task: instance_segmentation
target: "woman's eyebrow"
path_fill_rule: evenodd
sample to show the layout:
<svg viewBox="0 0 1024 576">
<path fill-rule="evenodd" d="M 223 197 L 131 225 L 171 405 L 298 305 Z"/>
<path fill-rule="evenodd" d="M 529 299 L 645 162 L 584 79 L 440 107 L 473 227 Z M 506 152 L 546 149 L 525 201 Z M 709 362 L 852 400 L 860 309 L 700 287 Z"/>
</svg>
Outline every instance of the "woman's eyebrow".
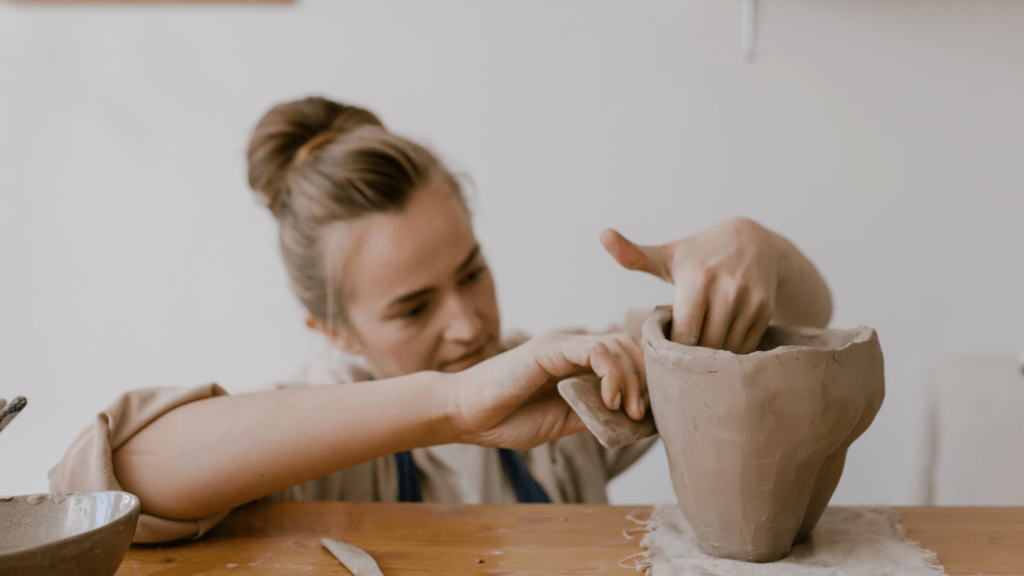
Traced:
<svg viewBox="0 0 1024 576">
<path fill-rule="evenodd" d="M 418 299 L 429 294 L 434 291 L 436 291 L 436 288 L 431 287 L 418 290 L 401 296 L 391 301 L 386 308 L 390 309 Z"/>
<path fill-rule="evenodd" d="M 456 270 L 460 272 L 471 266 L 471 265 L 477 256 L 480 252 L 480 247 L 477 243 L 470 251 L 468 255 Z"/>
<path fill-rule="evenodd" d="M 433 287 L 427 287 L 400 296 L 391 301 L 386 307 L 389 309 L 396 307 L 421 298 L 437 290 Z M 455 272 L 460 272 L 471 266 L 480 252 L 480 247 L 477 243 L 469 252 L 467 256 L 457 268 Z"/>
</svg>

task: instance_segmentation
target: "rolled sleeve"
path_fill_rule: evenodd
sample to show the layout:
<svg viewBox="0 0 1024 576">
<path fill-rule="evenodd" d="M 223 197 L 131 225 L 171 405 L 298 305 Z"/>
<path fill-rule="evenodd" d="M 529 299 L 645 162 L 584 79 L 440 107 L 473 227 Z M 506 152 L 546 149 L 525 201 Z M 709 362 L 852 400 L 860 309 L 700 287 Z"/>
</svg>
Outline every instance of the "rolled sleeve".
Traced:
<svg viewBox="0 0 1024 576">
<path fill-rule="evenodd" d="M 124 393 L 77 436 L 61 460 L 49 473 L 50 491 L 55 492 L 67 492 L 113 490 L 123 490 L 113 471 L 112 453 L 138 432 L 164 414 L 187 403 L 228 394 L 218 384 L 209 384 L 192 388 L 149 388 Z M 138 543 L 151 543 L 198 538 L 228 515 L 227 510 L 207 517 L 189 520 L 171 520 L 142 513 L 133 539 Z"/>
</svg>

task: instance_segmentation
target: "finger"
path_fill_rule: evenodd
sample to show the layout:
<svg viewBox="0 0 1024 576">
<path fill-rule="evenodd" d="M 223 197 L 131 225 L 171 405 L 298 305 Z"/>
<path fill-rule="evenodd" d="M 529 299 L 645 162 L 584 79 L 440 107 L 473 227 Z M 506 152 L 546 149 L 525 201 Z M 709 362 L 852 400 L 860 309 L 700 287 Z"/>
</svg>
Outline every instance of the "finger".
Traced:
<svg viewBox="0 0 1024 576">
<path fill-rule="evenodd" d="M 750 353 L 756 350 L 770 323 L 772 316 L 770 311 L 766 310 L 756 320 L 749 331 L 741 347 L 741 353 L 746 354 Z"/>
<path fill-rule="evenodd" d="M 525 398 L 541 390 L 554 387 L 559 380 L 569 377 L 593 372 L 589 361 L 589 349 L 592 344 L 585 337 L 555 333 L 544 333 L 505 353 L 510 357 L 515 358 L 516 362 L 500 363 L 495 360 L 500 356 L 472 367 L 467 372 L 475 370 L 482 371 L 486 368 L 493 366 L 497 368 L 497 374 L 490 378 L 496 382 L 508 382 L 503 388 L 506 392 L 514 391 Z"/>
<path fill-rule="evenodd" d="M 766 307 L 763 298 L 756 295 L 743 299 L 742 307 L 735 316 L 729 328 L 722 348 L 737 354 L 743 354 L 744 345 L 755 323 L 759 321 Z"/>
<path fill-rule="evenodd" d="M 620 358 L 616 358 L 616 356 L 604 341 L 599 340 L 594 342 L 589 353 L 589 364 L 594 373 L 601 378 L 601 393 L 603 402 L 608 409 L 614 411 L 621 408 L 624 385 L 627 375 L 626 371 L 622 365 Z"/>
<path fill-rule="evenodd" d="M 735 318 L 737 295 L 719 290 L 713 295 L 709 304 L 699 341 L 700 346 L 716 349 L 722 349 L 731 326 Z"/>
<path fill-rule="evenodd" d="M 634 417 L 639 412 L 640 377 L 631 354 L 623 347 L 622 343 L 613 339 L 608 346 L 622 376 L 619 389 L 616 393 L 615 399 L 610 408 L 617 411 L 621 406 L 629 416 Z M 606 382 L 602 381 L 602 388 L 606 387 Z"/>
<path fill-rule="evenodd" d="M 635 370 L 630 370 L 626 375 L 623 385 L 625 390 L 623 407 L 628 416 L 635 420 L 641 420 L 644 416 L 644 407 L 642 403 L 642 397 L 640 380 L 639 375 Z"/>
<path fill-rule="evenodd" d="M 615 230 L 610 228 L 602 232 L 600 240 L 607 251 L 625 268 L 647 272 L 659 277 L 668 282 L 672 282 L 670 271 L 665 260 L 663 246 L 647 246 L 637 245 L 627 239 Z"/>
<path fill-rule="evenodd" d="M 618 334 L 617 336 L 625 350 L 629 354 L 638 375 L 642 389 L 646 390 L 647 385 L 646 380 L 646 368 L 645 366 L 643 352 L 638 343 L 626 334 Z"/>
<path fill-rule="evenodd" d="M 516 382 L 521 393 L 528 397 L 540 389 L 553 388 L 557 381 L 569 377 L 593 372 L 601 377 L 610 377 L 609 385 L 618 386 L 627 371 L 615 361 L 606 343 L 616 342 L 616 338 L 628 339 L 626 335 L 606 336 L 593 335 L 581 336 L 549 333 L 536 337 L 525 344 L 510 351 L 520 360 L 519 369 L 514 368 L 500 372 L 500 378 L 507 382 Z M 620 388 L 614 388 L 604 402 L 610 406 Z M 634 362 L 640 363 L 641 353 Z M 523 366 L 527 367 L 526 372 L 521 371 Z M 510 389 L 506 383 L 505 390 Z"/>
<path fill-rule="evenodd" d="M 636 351 L 629 351 L 628 346 L 636 347 L 626 336 L 622 335 L 600 337 L 603 339 L 595 344 L 590 362 L 595 374 L 602 379 L 601 388 L 603 401 L 608 409 L 616 411 L 622 408 L 631 418 L 642 419 L 644 410 L 641 400 L 641 374 L 637 364 Z"/>
<path fill-rule="evenodd" d="M 641 420 L 644 416 L 646 408 L 643 398 L 643 392 L 646 388 L 646 376 L 643 361 L 642 350 L 626 335 L 616 335 L 615 345 L 612 349 L 614 353 L 620 356 L 626 376 L 624 381 L 623 404 L 628 415 L 635 420 Z"/>
<path fill-rule="evenodd" d="M 671 332 L 669 336 L 672 341 L 685 345 L 692 346 L 697 345 L 704 326 L 704 321 L 708 306 L 706 291 L 703 284 L 692 284 L 685 281 L 676 284 L 673 302 L 673 318 Z"/>
</svg>

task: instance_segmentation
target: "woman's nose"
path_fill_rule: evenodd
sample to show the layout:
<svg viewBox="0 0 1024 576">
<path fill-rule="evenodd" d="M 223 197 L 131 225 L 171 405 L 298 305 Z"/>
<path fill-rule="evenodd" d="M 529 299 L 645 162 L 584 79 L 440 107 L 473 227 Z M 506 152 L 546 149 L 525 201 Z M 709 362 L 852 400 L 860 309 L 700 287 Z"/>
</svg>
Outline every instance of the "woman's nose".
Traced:
<svg viewBox="0 0 1024 576">
<path fill-rule="evenodd" d="M 483 327 L 483 323 L 471 302 L 460 295 L 451 295 L 446 304 L 446 323 L 445 336 L 448 341 L 473 342 L 479 337 Z"/>
</svg>

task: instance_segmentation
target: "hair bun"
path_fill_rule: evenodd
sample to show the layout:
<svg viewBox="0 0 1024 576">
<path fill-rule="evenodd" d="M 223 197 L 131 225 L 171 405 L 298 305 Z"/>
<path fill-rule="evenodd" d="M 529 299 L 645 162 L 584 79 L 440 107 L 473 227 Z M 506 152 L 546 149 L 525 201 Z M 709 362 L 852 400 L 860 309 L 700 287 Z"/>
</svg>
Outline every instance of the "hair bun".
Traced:
<svg viewBox="0 0 1024 576">
<path fill-rule="evenodd" d="M 287 172 L 296 160 L 297 155 L 306 156 L 314 149 L 340 135 L 366 125 L 384 126 L 373 113 L 359 107 L 344 105 L 322 97 L 314 96 L 277 105 L 267 112 L 254 129 L 247 151 L 249 184 L 277 218 L 281 217 L 290 195 L 287 186 Z"/>
</svg>

